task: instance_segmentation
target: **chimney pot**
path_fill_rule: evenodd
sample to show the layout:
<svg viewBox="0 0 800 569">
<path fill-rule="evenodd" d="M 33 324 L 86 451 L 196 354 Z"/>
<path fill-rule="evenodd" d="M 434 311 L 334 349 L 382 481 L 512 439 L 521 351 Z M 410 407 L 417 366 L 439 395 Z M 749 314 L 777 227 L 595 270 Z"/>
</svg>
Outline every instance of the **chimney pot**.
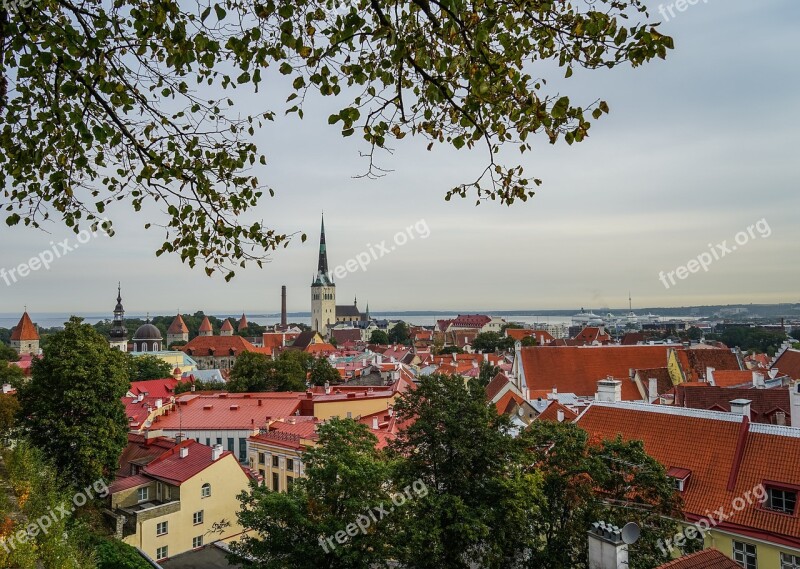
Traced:
<svg viewBox="0 0 800 569">
<path fill-rule="evenodd" d="M 187 457 L 189 453 L 189 451 L 188 446 L 183 446 L 182 448 L 181 446 L 179 453 L 179 457 L 182 459 Z"/>
<path fill-rule="evenodd" d="M 216 461 L 221 457 L 223 450 L 223 448 L 221 444 L 215 444 L 212 448 L 212 461 Z"/>
</svg>

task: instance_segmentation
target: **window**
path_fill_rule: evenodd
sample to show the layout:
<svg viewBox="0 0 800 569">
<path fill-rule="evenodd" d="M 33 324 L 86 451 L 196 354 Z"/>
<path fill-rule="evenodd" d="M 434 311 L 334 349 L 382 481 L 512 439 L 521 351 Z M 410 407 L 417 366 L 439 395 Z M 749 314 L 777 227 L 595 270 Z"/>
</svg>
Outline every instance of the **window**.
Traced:
<svg viewBox="0 0 800 569">
<path fill-rule="evenodd" d="M 288 470 L 293 470 L 294 468 L 294 463 L 293 459 L 287 459 L 286 464 L 287 471 Z"/>
<path fill-rule="evenodd" d="M 286 479 L 287 492 L 291 490 L 293 486 L 293 482 L 294 478 L 291 476 L 287 476 Z"/>
<path fill-rule="evenodd" d="M 279 487 L 279 474 L 277 473 L 273 473 L 272 476 L 272 487 L 273 491 L 278 492 L 280 488 Z"/>
<path fill-rule="evenodd" d="M 228 437 L 230 438 L 227 438 L 227 450 L 231 452 L 235 451 L 234 450 L 234 442 L 235 440 L 236 439 Z"/>
<path fill-rule="evenodd" d="M 210 438 L 206 438 L 205 441 L 205 445 L 207 446 L 211 446 L 211 443 Z"/>
<path fill-rule="evenodd" d="M 239 438 L 239 461 L 242 462 L 246 461 L 247 457 L 247 442 L 246 438 Z"/>
<path fill-rule="evenodd" d="M 149 488 L 147 487 L 142 487 L 137 490 L 137 498 L 139 502 L 145 501 L 148 500 L 149 494 Z"/>
<path fill-rule="evenodd" d="M 211 493 L 211 487 L 209 483 L 206 483 L 202 485 L 201 490 L 201 497 L 204 498 L 210 497 Z"/>
<path fill-rule="evenodd" d="M 165 522 L 161 522 L 157 523 L 156 530 L 156 535 L 159 536 L 166 535 L 168 532 L 168 522 L 164 521 Z"/>
<path fill-rule="evenodd" d="M 265 484 L 266 482 L 266 474 L 265 470 L 261 469 L 258 470 L 259 474 L 262 480 L 262 484 Z"/>
<path fill-rule="evenodd" d="M 767 488 L 767 499 L 765 503 L 765 508 L 778 512 L 788 514 L 794 514 L 797 498 L 797 494 L 795 491 L 785 490 L 774 488 Z"/>
<path fill-rule="evenodd" d="M 264 465 L 266 460 L 265 453 L 261 452 L 259 452 L 258 455 L 258 463 L 262 465 Z"/>
<path fill-rule="evenodd" d="M 800 569 L 800 556 L 791 554 L 781 553 L 780 555 L 781 569 Z"/>
<path fill-rule="evenodd" d="M 203 537 L 202 535 L 193 538 L 192 547 L 194 548 L 198 548 L 203 546 Z"/>
<path fill-rule="evenodd" d="M 272 464 L 273 468 L 278 468 L 279 466 L 279 458 L 277 455 L 273 455 L 272 458 Z"/>
<path fill-rule="evenodd" d="M 216 443 L 217 445 L 221 445 L 222 443 L 222 438 L 218 437 L 216 439 Z"/>
<path fill-rule="evenodd" d="M 733 541 L 733 559 L 745 569 L 757 569 L 757 561 L 756 546 L 754 545 L 741 542 Z"/>
<path fill-rule="evenodd" d="M 157 548 L 156 553 L 156 559 L 157 561 L 162 560 L 168 557 L 168 546 L 165 546 Z"/>
<path fill-rule="evenodd" d="M 193 513 L 193 524 L 195 525 L 202 524 L 204 520 L 204 511 L 202 510 L 197 512 Z"/>
</svg>

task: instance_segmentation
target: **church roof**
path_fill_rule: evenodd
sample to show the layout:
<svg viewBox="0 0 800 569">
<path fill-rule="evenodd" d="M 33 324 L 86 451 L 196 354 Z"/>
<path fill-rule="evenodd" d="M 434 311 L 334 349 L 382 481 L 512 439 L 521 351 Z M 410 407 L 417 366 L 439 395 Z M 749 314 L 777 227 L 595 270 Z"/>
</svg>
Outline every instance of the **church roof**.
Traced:
<svg viewBox="0 0 800 569">
<path fill-rule="evenodd" d="M 336 317 L 360 317 L 361 313 L 357 307 L 353 305 L 336 305 Z"/>
<path fill-rule="evenodd" d="M 16 341 L 31 341 L 40 339 L 39 335 L 26 310 L 23 314 L 18 324 L 14 329 L 9 340 Z"/>
<path fill-rule="evenodd" d="M 160 330 L 154 325 L 150 323 L 146 323 L 137 329 L 134 335 L 133 340 L 161 340 L 162 336 Z"/>
</svg>

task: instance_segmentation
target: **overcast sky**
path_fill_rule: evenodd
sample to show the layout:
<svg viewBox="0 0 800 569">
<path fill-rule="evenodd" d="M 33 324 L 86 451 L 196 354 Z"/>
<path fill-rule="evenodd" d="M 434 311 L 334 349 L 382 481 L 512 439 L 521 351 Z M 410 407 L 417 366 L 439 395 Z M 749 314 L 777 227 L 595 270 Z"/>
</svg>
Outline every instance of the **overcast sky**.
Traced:
<svg viewBox="0 0 800 569">
<path fill-rule="evenodd" d="M 320 213 L 324 209 L 331 269 L 384 240 L 391 246 L 396 233 L 418 222 L 414 239 L 337 282 L 337 303 L 368 301 L 372 312 L 421 309 L 488 310 L 597 307 L 626 308 L 629 289 L 636 306 L 680 306 L 697 304 L 798 302 L 800 224 L 798 87 L 800 4 L 795 0 L 710 0 L 696 4 L 663 24 L 662 31 L 674 37 L 676 49 L 666 58 L 635 69 L 577 73 L 564 83 L 558 73 L 542 72 L 575 101 L 586 105 L 599 98 L 608 101 L 612 113 L 594 124 L 588 141 L 570 147 L 561 142 L 553 148 L 540 139 L 530 155 L 505 154 L 505 163 L 521 160 L 527 171 L 545 182 L 533 199 L 510 208 L 491 203 L 475 207 L 473 198 L 444 202 L 446 190 L 477 175 L 486 156 L 439 147 L 427 153 L 425 140 L 406 138 L 380 164 L 395 171 L 380 180 L 353 179 L 364 169 L 358 137 L 342 140 L 326 118 L 345 101 L 310 100 L 304 121 L 282 118 L 258 134 L 270 163 L 257 174 L 277 191 L 276 198 L 263 200 L 256 214 L 281 231 L 308 233 L 308 242 L 294 241 L 262 269 L 248 268 L 229 283 L 182 264 L 177 256 L 154 258 L 163 234 L 143 228 L 148 216 L 123 208 L 111 210 L 118 234 L 112 239 L 99 238 L 9 287 L 0 279 L 0 312 L 19 312 L 26 303 L 32 312 L 111 312 L 120 279 L 126 307 L 130 313 L 278 311 L 281 284 L 287 285 L 290 311 L 309 311 L 309 285 L 316 266 Z M 48 233 L 0 227 L 0 266 L 9 269 L 71 234 L 56 224 Z M 697 273 L 666 288 L 658 278 L 725 241 L 730 250 L 738 233 L 764 219 L 747 242 Z M 287 94 L 279 89 L 253 98 L 255 104 L 267 103 Z"/>
</svg>

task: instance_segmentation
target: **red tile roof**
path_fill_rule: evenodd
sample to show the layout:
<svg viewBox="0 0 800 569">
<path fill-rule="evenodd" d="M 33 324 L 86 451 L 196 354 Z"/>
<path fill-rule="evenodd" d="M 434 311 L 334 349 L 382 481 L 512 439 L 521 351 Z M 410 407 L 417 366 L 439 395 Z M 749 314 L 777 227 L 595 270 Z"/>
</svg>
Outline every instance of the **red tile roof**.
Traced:
<svg viewBox="0 0 800 569">
<path fill-rule="evenodd" d="M 779 372 L 788 376 L 795 380 L 800 380 L 800 350 L 788 349 L 782 353 L 772 365 L 769 369 L 778 369 Z"/>
<path fill-rule="evenodd" d="M 271 420 L 293 416 L 300 407 L 302 394 L 291 392 L 279 393 L 231 394 L 226 393 L 210 395 L 183 394 L 178 397 L 180 413 L 176 410 L 156 418 L 153 428 L 175 431 L 179 429 L 190 430 L 216 429 L 221 430 L 244 430 L 263 427 L 268 421 L 268 416 Z"/>
<path fill-rule="evenodd" d="M 157 379 L 132 382 L 129 391 L 135 396 L 141 394 L 153 398 L 161 398 L 164 404 L 168 403 L 170 397 L 174 395 L 175 388 L 180 381 L 173 378 L 165 378 L 163 379 Z"/>
<path fill-rule="evenodd" d="M 708 549 L 684 556 L 659 566 L 657 569 L 741 569 L 741 566 L 714 548 Z"/>
<path fill-rule="evenodd" d="M 144 486 L 152 483 L 152 479 L 141 474 L 117 477 L 109 487 L 109 493 L 113 494 L 140 486 Z"/>
<path fill-rule="evenodd" d="M 729 370 L 741 370 L 737 356 L 730 349 L 724 348 L 716 348 L 705 345 L 698 345 L 682 351 L 686 354 L 686 362 L 688 366 L 684 367 L 683 370 L 687 377 L 687 381 L 697 381 L 701 379 L 705 379 L 707 368 L 711 367 L 718 371 Z"/>
<path fill-rule="evenodd" d="M 141 472 L 146 475 L 172 484 L 179 485 L 192 478 L 213 464 L 212 455 L 212 448 L 190 439 L 180 443 L 151 462 Z M 179 457 L 181 448 L 188 448 L 188 455 L 183 458 Z M 224 451 L 218 461 L 234 454 L 229 451 Z"/>
<path fill-rule="evenodd" d="M 171 324 L 167 332 L 169 334 L 175 335 L 180 334 L 188 334 L 189 332 L 188 328 L 185 322 L 180 314 L 178 314 Z"/>
<path fill-rule="evenodd" d="M 318 439 L 317 430 L 319 422 L 315 420 L 308 420 L 313 418 L 303 418 L 307 420 L 298 421 L 293 423 L 285 422 L 275 422 L 270 425 L 268 432 L 258 434 L 250 437 L 250 441 L 257 442 L 299 450 L 302 447 L 301 440 L 305 440 L 314 441 Z"/>
<path fill-rule="evenodd" d="M 715 370 L 712 374 L 714 382 L 714 385 L 721 387 L 733 387 L 752 386 L 753 382 L 753 371 L 749 370 L 739 371 L 741 370 Z M 766 378 L 766 373 L 762 373 L 762 375 Z M 707 377 L 705 381 L 709 381 Z"/>
<path fill-rule="evenodd" d="M 120 456 L 118 476 L 127 476 L 131 475 L 131 465 L 142 467 L 149 463 L 166 451 L 172 449 L 176 444 L 174 439 L 162 436 L 147 438 L 142 434 L 128 433 L 128 443 Z"/>
<path fill-rule="evenodd" d="M 279 332 L 275 333 L 263 333 L 263 347 L 276 348 L 283 347 L 284 345 L 291 346 L 296 338 L 299 336 L 299 333 L 283 332 Z"/>
<path fill-rule="evenodd" d="M 574 340 L 581 343 L 591 344 L 596 342 L 603 344 L 611 341 L 611 337 L 603 328 L 597 327 L 592 327 L 586 326 L 580 333 L 575 336 Z"/>
<path fill-rule="evenodd" d="M 498 373 L 489 383 L 486 388 L 486 395 L 488 401 L 493 401 L 495 398 L 510 382 L 506 375 L 502 373 Z"/>
<path fill-rule="evenodd" d="M 249 324 L 244 313 L 243 313 L 238 323 L 238 331 L 241 332 L 248 328 Z"/>
<path fill-rule="evenodd" d="M 647 340 L 644 334 L 640 332 L 626 332 L 620 341 L 621 345 L 636 345 L 640 343 L 643 343 Z"/>
<path fill-rule="evenodd" d="M 673 388 L 673 384 L 667 367 L 654 368 L 638 369 L 636 370 L 642 383 L 642 389 L 644 390 L 645 394 L 649 396 L 649 379 L 653 378 L 657 380 L 657 394 L 660 395 L 665 394 Z"/>
<path fill-rule="evenodd" d="M 652 368 L 665 366 L 667 362 L 667 352 L 671 346 L 659 345 L 657 346 L 597 346 L 575 347 L 570 346 L 558 347 L 545 346 L 523 347 L 521 351 L 521 361 L 527 387 L 532 391 L 545 390 L 549 391 L 556 386 L 560 392 L 573 393 L 582 396 L 593 396 L 597 390 L 597 382 L 610 376 L 622 381 L 622 400 L 641 400 L 642 397 L 630 375 L 631 370 L 642 368 Z"/>
<path fill-rule="evenodd" d="M 231 355 L 238 356 L 245 352 L 256 352 L 261 351 L 248 341 L 240 336 L 197 336 L 185 345 L 177 349 L 191 356 L 215 356 L 219 357 Z"/>
<path fill-rule="evenodd" d="M 226 318 L 220 328 L 220 332 L 232 332 L 235 330 L 234 329 L 229 319 Z"/>
<path fill-rule="evenodd" d="M 9 340 L 16 341 L 33 341 L 41 339 L 27 312 L 24 312 L 19 322 L 12 332 Z"/>
<path fill-rule="evenodd" d="M 304 348 L 305 352 L 313 354 L 328 354 L 336 352 L 336 347 L 329 343 L 318 343 L 316 344 L 310 344 Z"/>
<path fill-rule="evenodd" d="M 770 483 L 797 484 L 797 465 L 800 461 L 800 429 L 751 423 L 742 417 L 726 413 L 635 403 L 603 403 L 595 402 L 575 422 L 593 437 L 602 439 L 613 438 L 619 435 L 625 440 L 641 440 L 647 453 L 667 468 L 676 467 L 691 470 L 692 474 L 683 493 L 684 513 L 689 521 L 697 521 L 722 508 L 729 517 L 716 525 L 720 529 L 796 548 L 800 546 L 800 518 L 772 512 L 763 508 L 757 498 L 759 485 Z M 737 512 L 732 501 L 739 498 L 747 503 Z"/>
<path fill-rule="evenodd" d="M 508 412 L 513 402 L 517 405 L 521 405 L 524 403 L 524 399 L 512 391 L 507 391 L 496 403 L 496 407 L 499 414 L 503 414 Z"/>
<path fill-rule="evenodd" d="M 534 330 L 530 329 L 522 329 L 506 328 L 506 336 L 512 338 L 517 341 L 520 341 L 525 338 L 534 335 Z"/>
<path fill-rule="evenodd" d="M 563 422 L 573 422 L 578 416 L 578 414 L 557 401 L 552 401 L 548 406 L 537 418 L 537 420 L 543 420 L 555 422 L 558 422 L 558 411 L 562 411 L 564 414 Z"/>
</svg>

